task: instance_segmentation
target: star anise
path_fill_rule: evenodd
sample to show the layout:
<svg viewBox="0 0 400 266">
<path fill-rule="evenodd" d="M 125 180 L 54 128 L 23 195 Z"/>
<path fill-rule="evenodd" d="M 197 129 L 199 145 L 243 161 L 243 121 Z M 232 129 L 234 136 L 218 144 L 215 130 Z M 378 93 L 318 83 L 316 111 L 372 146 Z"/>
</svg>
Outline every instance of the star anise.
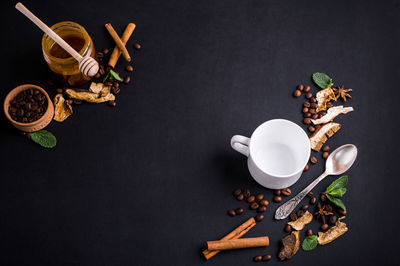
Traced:
<svg viewBox="0 0 400 266">
<path fill-rule="evenodd" d="M 332 212 L 327 210 L 332 208 L 327 208 L 327 205 L 321 206 L 321 203 L 318 203 L 317 206 L 317 212 L 314 213 L 314 216 L 316 216 L 316 219 L 319 220 L 321 219 L 324 225 L 325 223 L 326 225 L 326 220 L 325 216 L 332 215 L 334 214 Z"/>
<path fill-rule="evenodd" d="M 350 94 L 347 92 L 351 92 L 352 91 L 351 87 L 350 89 L 345 89 L 344 86 L 338 86 L 338 88 L 332 88 L 335 94 L 336 98 L 336 100 L 340 98 L 342 98 L 346 103 L 346 97 L 352 98 Z"/>
</svg>

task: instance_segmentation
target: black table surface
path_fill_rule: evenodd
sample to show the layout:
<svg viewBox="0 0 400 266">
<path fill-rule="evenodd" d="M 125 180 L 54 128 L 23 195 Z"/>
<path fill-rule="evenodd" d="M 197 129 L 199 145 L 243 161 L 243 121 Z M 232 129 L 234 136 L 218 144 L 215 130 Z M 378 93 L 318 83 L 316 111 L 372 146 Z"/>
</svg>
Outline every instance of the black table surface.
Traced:
<svg viewBox="0 0 400 266">
<path fill-rule="evenodd" d="M 240 187 L 263 193 L 268 200 L 272 199 L 273 192 L 257 184 L 248 173 L 245 157 L 230 148 L 230 138 L 237 133 L 247 136 L 262 122 L 275 118 L 285 118 L 301 124 L 301 106 L 305 98 L 293 99 L 292 94 L 297 84 L 311 85 L 313 93 L 318 89 L 311 79 L 311 74 L 318 71 L 328 73 L 337 85 L 353 88 L 352 99 L 344 105 L 354 107 L 356 111 L 336 118 L 343 128 L 327 143 L 333 148 L 348 143 L 356 144 L 360 152 L 356 161 L 348 173 L 348 193 L 342 198 L 348 209 L 346 220 L 349 231 L 334 242 L 308 252 L 301 250 L 286 265 L 397 265 L 399 175 L 399 111 L 400 1 L 149 1 L 24 1 L 25 5 L 49 25 L 66 20 L 78 22 L 88 30 L 98 50 L 114 47 L 113 41 L 105 30 L 104 24 L 110 21 L 120 35 L 129 21 L 138 25 L 127 47 L 133 58 L 132 82 L 122 87 L 115 109 L 103 104 L 84 104 L 74 107 L 74 114 L 62 123 L 53 122 L 47 127 L 58 139 L 57 147 L 45 150 L 17 133 L 4 116 L 0 117 L 1 174 L 0 183 L 0 265 L 252 265 L 253 256 L 269 253 L 274 257 L 270 263 L 278 265 L 279 240 L 286 234 L 283 230 L 286 221 L 274 221 L 273 214 L 279 204 L 271 203 L 263 221 L 247 233 L 248 238 L 267 234 L 271 241 L 271 247 L 222 252 L 209 261 L 203 259 L 201 253 L 207 240 L 218 240 L 254 214 L 245 203 L 236 201 L 231 194 L 234 189 Z M 21 84 L 30 83 L 42 86 L 53 96 L 56 88 L 45 83 L 51 76 L 41 52 L 41 31 L 14 8 L 15 1 L 2 1 L 1 6 L 2 38 L 1 46 L 3 67 L 1 99 L 13 88 Z M 319 163 L 312 166 L 291 189 L 296 194 L 323 171 L 324 161 L 318 153 Z M 246 207 L 243 215 L 231 218 L 226 213 L 229 208 Z M 324 179 L 313 192 L 320 193 L 334 178 Z M 117 68 L 123 76 L 127 62 L 121 58 Z M 136 42 L 142 45 L 141 51 L 134 51 L 131 45 Z M 315 222 L 310 227 L 317 233 L 319 224 Z"/>
</svg>

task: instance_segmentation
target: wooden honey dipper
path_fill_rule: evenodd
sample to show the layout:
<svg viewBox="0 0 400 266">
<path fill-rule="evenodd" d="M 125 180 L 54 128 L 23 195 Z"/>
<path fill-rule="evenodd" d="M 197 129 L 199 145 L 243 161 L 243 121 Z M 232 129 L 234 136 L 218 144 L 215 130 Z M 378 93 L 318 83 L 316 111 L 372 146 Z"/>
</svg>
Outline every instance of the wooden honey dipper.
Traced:
<svg viewBox="0 0 400 266">
<path fill-rule="evenodd" d="M 27 17 L 34 23 L 44 32 L 49 36 L 59 45 L 73 57 L 79 62 L 79 68 L 82 73 L 87 76 L 92 77 L 96 75 L 99 70 L 99 65 L 97 61 L 93 58 L 89 56 L 83 57 L 76 51 L 66 42 L 57 34 L 45 24 L 31 12 L 22 4 L 22 3 L 18 2 L 15 7 L 22 13 Z"/>
</svg>

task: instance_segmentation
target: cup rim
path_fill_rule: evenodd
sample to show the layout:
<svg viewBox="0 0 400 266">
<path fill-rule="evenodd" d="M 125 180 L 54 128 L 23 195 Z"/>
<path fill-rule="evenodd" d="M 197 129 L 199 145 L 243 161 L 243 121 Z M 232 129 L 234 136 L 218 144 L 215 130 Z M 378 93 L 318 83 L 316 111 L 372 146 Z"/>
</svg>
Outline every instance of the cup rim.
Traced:
<svg viewBox="0 0 400 266">
<path fill-rule="evenodd" d="M 296 174 L 304 169 L 308 162 L 311 154 L 311 145 L 309 139 L 309 137 L 303 128 L 302 128 L 297 124 L 289 120 L 280 118 L 276 118 L 278 119 L 272 119 L 265 122 L 259 125 L 253 132 L 250 138 L 249 147 L 249 156 L 251 156 L 254 163 L 257 167 L 259 170 L 268 175 L 271 176 L 279 178 L 286 178 L 294 176 Z M 270 123 L 277 122 L 279 121 L 291 124 L 298 128 L 302 133 L 302 135 L 309 141 L 306 141 L 307 144 L 308 156 L 304 157 L 306 158 L 303 164 L 302 163 L 302 168 L 297 169 L 291 173 L 282 175 L 283 174 L 269 173 L 267 172 L 262 169 L 257 163 L 251 155 L 251 154 L 253 139 L 254 134 L 264 125 Z"/>
<path fill-rule="evenodd" d="M 45 119 L 47 113 L 51 112 L 50 107 L 51 109 L 51 100 L 47 92 L 42 88 L 36 85 L 32 84 L 22 84 L 24 85 L 20 85 L 9 91 L 4 100 L 3 106 L 3 110 L 5 115 L 10 122 L 16 125 L 20 126 L 24 126 L 24 127 L 36 125 Z M 38 119 L 32 122 L 28 123 L 24 123 L 16 121 L 11 117 L 8 110 L 13 92 L 16 92 L 17 94 L 30 88 L 34 88 L 39 90 L 46 96 L 47 100 L 47 109 L 45 113 Z"/>
</svg>

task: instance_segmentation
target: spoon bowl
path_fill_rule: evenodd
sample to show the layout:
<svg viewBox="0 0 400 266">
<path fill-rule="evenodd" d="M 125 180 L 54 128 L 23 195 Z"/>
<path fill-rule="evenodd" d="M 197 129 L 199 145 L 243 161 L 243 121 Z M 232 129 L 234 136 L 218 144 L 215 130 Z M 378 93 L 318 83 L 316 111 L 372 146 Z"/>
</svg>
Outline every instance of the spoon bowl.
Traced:
<svg viewBox="0 0 400 266">
<path fill-rule="evenodd" d="M 348 170 L 353 164 L 357 156 L 358 151 L 357 150 L 356 146 L 352 144 L 345 144 L 347 145 L 343 145 L 336 149 L 331 153 L 327 159 L 326 164 L 326 169 L 325 173 L 329 175 L 338 175 L 342 174 Z"/>
</svg>

